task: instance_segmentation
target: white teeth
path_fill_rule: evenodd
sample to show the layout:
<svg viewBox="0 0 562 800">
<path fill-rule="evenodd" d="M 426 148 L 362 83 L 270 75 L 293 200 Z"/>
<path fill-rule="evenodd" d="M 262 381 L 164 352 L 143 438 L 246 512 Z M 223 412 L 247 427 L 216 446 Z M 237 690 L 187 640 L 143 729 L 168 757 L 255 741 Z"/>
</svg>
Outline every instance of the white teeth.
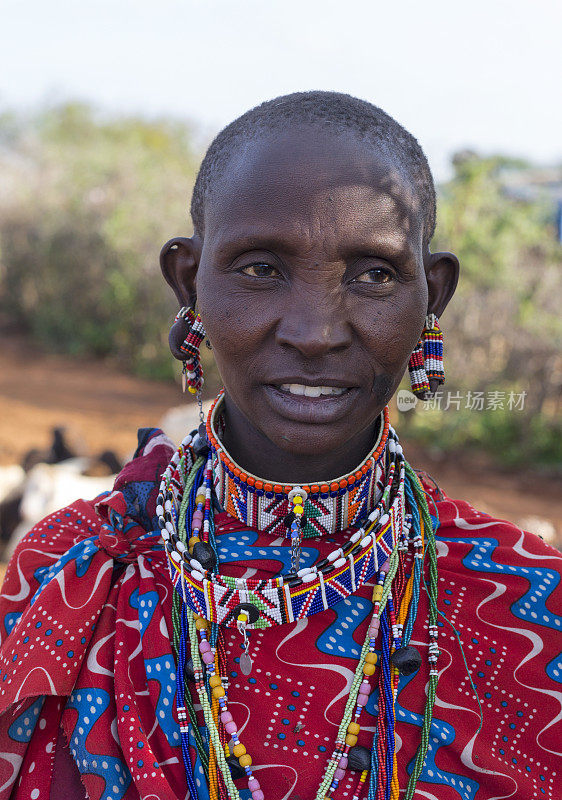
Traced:
<svg viewBox="0 0 562 800">
<path fill-rule="evenodd" d="M 343 394 L 346 390 L 343 388 L 331 386 L 312 386 L 294 383 L 296 384 L 283 384 L 280 386 L 281 390 L 286 391 L 294 395 L 303 395 L 308 397 L 333 396 L 338 396 Z"/>
</svg>

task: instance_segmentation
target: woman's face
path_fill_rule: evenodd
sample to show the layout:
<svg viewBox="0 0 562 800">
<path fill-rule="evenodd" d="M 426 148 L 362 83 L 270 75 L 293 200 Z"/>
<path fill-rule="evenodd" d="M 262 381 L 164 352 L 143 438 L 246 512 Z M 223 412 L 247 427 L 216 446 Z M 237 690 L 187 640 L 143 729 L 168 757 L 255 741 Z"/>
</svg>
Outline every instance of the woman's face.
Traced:
<svg viewBox="0 0 562 800">
<path fill-rule="evenodd" d="M 428 282 L 424 263 L 422 213 L 408 179 L 386 157 L 376 154 L 356 137 L 305 127 L 252 142 L 236 154 L 207 205 L 203 243 L 194 240 L 197 261 L 196 290 L 199 310 L 224 382 L 229 413 L 237 416 L 257 442 L 263 437 L 288 454 L 317 457 L 370 438 L 376 418 L 397 388 L 421 332 L 428 307 Z"/>
</svg>

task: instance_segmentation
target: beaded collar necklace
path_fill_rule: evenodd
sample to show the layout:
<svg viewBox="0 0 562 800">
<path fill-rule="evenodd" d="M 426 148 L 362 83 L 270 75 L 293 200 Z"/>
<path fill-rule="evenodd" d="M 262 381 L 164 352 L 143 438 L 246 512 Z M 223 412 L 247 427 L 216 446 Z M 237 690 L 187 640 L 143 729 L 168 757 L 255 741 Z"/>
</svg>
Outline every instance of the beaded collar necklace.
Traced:
<svg viewBox="0 0 562 800">
<path fill-rule="evenodd" d="M 163 476 L 157 511 L 168 556 L 171 576 L 176 589 L 193 612 L 223 626 L 240 629 L 239 612 L 243 605 L 248 615 L 244 629 L 261 629 L 292 622 L 323 611 L 351 595 L 372 578 L 408 533 L 405 517 L 404 488 L 404 459 L 395 434 L 388 422 L 387 409 L 377 446 L 364 462 L 365 470 L 346 495 L 347 508 L 352 510 L 357 527 L 343 546 L 335 547 L 331 553 L 316 564 L 268 579 L 249 578 L 245 579 L 222 575 L 217 571 L 218 561 L 211 542 L 212 510 L 211 495 L 214 487 L 230 483 L 239 500 L 234 506 L 241 512 L 249 507 L 258 490 L 263 493 L 257 497 L 276 503 L 280 511 L 274 526 L 267 524 L 266 530 L 283 527 L 283 535 L 287 535 L 295 523 L 289 510 L 293 496 L 305 498 L 301 506 L 293 504 L 294 511 L 302 510 L 301 516 L 310 515 L 319 499 L 321 487 L 288 485 L 262 488 L 248 485 L 248 480 L 260 481 L 252 476 L 235 474 L 233 461 L 228 466 L 232 479 L 224 466 L 217 484 L 213 464 L 225 465 L 225 451 L 222 447 L 219 458 L 212 426 L 206 423 L 211 446 L 204 468 L 201 486 L 194 480 L 192 490 L 195 494 L 191 519 L 191 538 L 181 534 L 188 515 L 189 495 L 186 491 L 186 476 L 195 467 L 190 448 L 196 437 L 189 436 L 183 441 Z M 388 463 L 382 494 L 377 505 L 369 507 L 363 497 L 356 498 L 351 492 L 362 491 L 367 495 L 372 484 L 371 476 L 382 459 L 385 449 Z M 342 506 L 339 502 L 344 495 L 334 491 L 332 507 L 340 514 Z"/>
<path fill-rule="evenodd" d="M 157 513 L 175 589 L 173 596 L 174 646 L 176 653 L 177 707 L 187 783 L 192 800 L 200 798 L 189 751 L 194 741 L 207 779 L 209 798 L 241 800 L 234 779 L 246 776 L 252 800 L 266 800 L 228 705 L 228 665 L 222 628 L 236 626 L 245 639 L 239 668 L 246 674 L 244 656 L 252 666 L 248 653 L 247 628 L 283 624 L 329 607 L 326 585 L 336 577 L 343 589 L 334 603 L 353 592 L 369 571 L 377 576 L 373 594 L 373 612 L 334 745 L 314 800 L 332 800 L 347 767 L 361 771 L 352 800 L 359 800 L 368 781 L 368 797 L 379 799 L 398 796 L 395 719 L 398 673 L 409 675 L 420 667 L 421 656 L 409 643 L 417 612 L 424 554 L 429 554 L 429 680 L 420 743 L 405 792 L 405 800 L 412 800 L 428 747 L 437 680 L 437 575 L 434 530 L 423 490 L 413 470 L 404 459 L 396 436 L 389 426 L 385 446 L 387 465 L 385 484 L 380 501 L 341 548 L 313 566 L 269 581 L 233 579 L 218 575 L 218 559 L 214 537 L 213 492 L 213 451 L 202 439 L 205 430 L 184 440 L 164 473 L 158 498 Z M 361 713 L 369 698 L 378 662 L 378 722 L 371 752 L 357 744 Z M 284 491 L 272 493 L 285 495 L 292 509 L 285 519 L 293 542 L 299 537 L 309 493 L 316 494 L 315 487 L 280 487 Z M 203 711 L 208 739 L 202 739 L 188 682 L 193 681 Z M 407 577 L 405 559 L 408 548 L 414 551 L 413 569 Z M 376 651 L 379 632 L 382 638 L 380 657 Z M 239 602 L 235 609 L 229 606 L 233 594 Z M 384 542 L 388 548 L 379 556 L 380 543 Z M 307 598 L 298 608 L 298 594 Z M 216 586 L 229 592 L 213 594 Z M 328 591 L 337 592 L 335 581 Z M 278 617 L 269 611 L 273 603 Z M 347 574 L 351 587 L 344 586 Z"/>
<path fill-rule="evenodd" d="M 380 417 L 376 440 L 370 452 L 354 471 L 349 474 L 340 476 L 325 483 L 299 486 L 295 484 L 281 484 L 261 479 L 240 468 L 222 445 L 220 431 L 223 427 L 224 395 L 222 391 L 213 404 L 207 417 L 206 432 L 213 456 L 212 461 L 214 487 L 219 504 L 230 515 L 252 528 L 281 537 L 288 536 L 285 519 L 290 509 L 290 493 L 300 487 L 305 491 L 304 514 L 307 522 L 301 526 L 303 539 L 322 536 L 342 531 L 357 524 L 376 503 L 377 497 L 384 488 L 384 458 L 389 436 L 389 415 L 386 406 Z"/>
</svg>

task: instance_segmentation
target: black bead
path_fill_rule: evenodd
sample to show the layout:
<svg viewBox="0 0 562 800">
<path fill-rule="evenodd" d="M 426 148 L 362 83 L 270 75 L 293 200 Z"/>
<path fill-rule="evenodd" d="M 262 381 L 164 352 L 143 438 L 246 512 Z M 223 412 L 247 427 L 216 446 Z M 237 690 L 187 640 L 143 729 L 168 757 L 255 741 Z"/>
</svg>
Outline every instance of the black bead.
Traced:
<svg viewBox="0 0 562 800">
<path fill-rule="evenodd" d="M 195 680 L 194 671 L 194 667 L 192 657 L 185 661 L 184 670 L 184 676 L 187 681 L 194 682 Z"/>
<path fill-rule="evenodd" d="M 360 745 L 355 745 L 350 748 L 348 755 L 348 760 L 347 769 L 361 772 L 365 770 L 369 770 L 371 766 L 371 753 L 369 749 Z"/>
<path fill-rule="evenodd" d="M 283 523 L 286 527 L 290 527 L 295 518 L 295 516 L 293 512 L 289 512 L 285 517 L 283 521 Z"/>
<path fill-rule="evenodd" d="M 198 427 L 198 434 L 201 438 L 206 439 L 206 427 L 205 423 L 201 423 Z"/>
<path fill-rule="evenodd" d="M 211 546 L 205 542 L 197 542 L 194 546 L 192 552 L 192 557 L 198 561 L 205 570 L 212 571 L 216 564 L 216 556 Z"/>
<path fill-rule="evenodd" d="M 236 780 L 245 777 L 246 775 L 245 769 L 241 766 L 237 758 L 233 754 L 226 759 L 226 761 L 230 769 L 233 780 Z"/>
<path fill-rule="evenodd" d="M 229 615 L 229 618 L 233 618 L 236 620 L 239 614 L 243 612 L 247 615 L 248 619 L 248 623 L 253 624 L 259 619 L 260 614 L 259 610 L 256 606 L 251 603 L 242 603 L 233 608 Z"/>
<path fill-rule="evenodd" d="M 391 656 L 390 660 L 393 666 L 396 667 L 401 675 L 408 676 L 416 672 L 421 665 L 421 656 L 417 649 L 409 645 L 396 650 Z"/>
<path fill-rule="evenodd" d="M 201 437 L 198 433 L 192 441 L 191 446 L 195 455 L 197 458 L 202 456 L 205 457 L 208 455 L 209 449 L 208 443 L 206 437 Z"/>
</svg>

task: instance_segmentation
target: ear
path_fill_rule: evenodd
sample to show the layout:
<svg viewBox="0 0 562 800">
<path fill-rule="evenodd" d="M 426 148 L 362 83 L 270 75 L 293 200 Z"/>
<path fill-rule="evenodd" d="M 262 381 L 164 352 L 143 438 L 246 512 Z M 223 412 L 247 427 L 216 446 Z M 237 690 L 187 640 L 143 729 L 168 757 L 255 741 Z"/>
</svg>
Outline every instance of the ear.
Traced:
<svg viewBox="0 0 562 800">
<path fill-rule="evenodd" d="M 439 318 L 453 296 L 457 285 L 459 274 L 459 260 L 454 254 L 447 252 L 430 253 L 426 265 L 426 275 L 428 286 L 428 308 L 427 313 L 433 313 Z"/>
<path fill-rule="evenodd" d="M 196 238 L 176 237 L 169 240 L 163 247 L 160 253 L 160 265 L 164 278 L 172 288 L 180 305 L 194 307 L 196 299 L 196 278 L 199 261 L 200 250 Z"/>
</svg>

